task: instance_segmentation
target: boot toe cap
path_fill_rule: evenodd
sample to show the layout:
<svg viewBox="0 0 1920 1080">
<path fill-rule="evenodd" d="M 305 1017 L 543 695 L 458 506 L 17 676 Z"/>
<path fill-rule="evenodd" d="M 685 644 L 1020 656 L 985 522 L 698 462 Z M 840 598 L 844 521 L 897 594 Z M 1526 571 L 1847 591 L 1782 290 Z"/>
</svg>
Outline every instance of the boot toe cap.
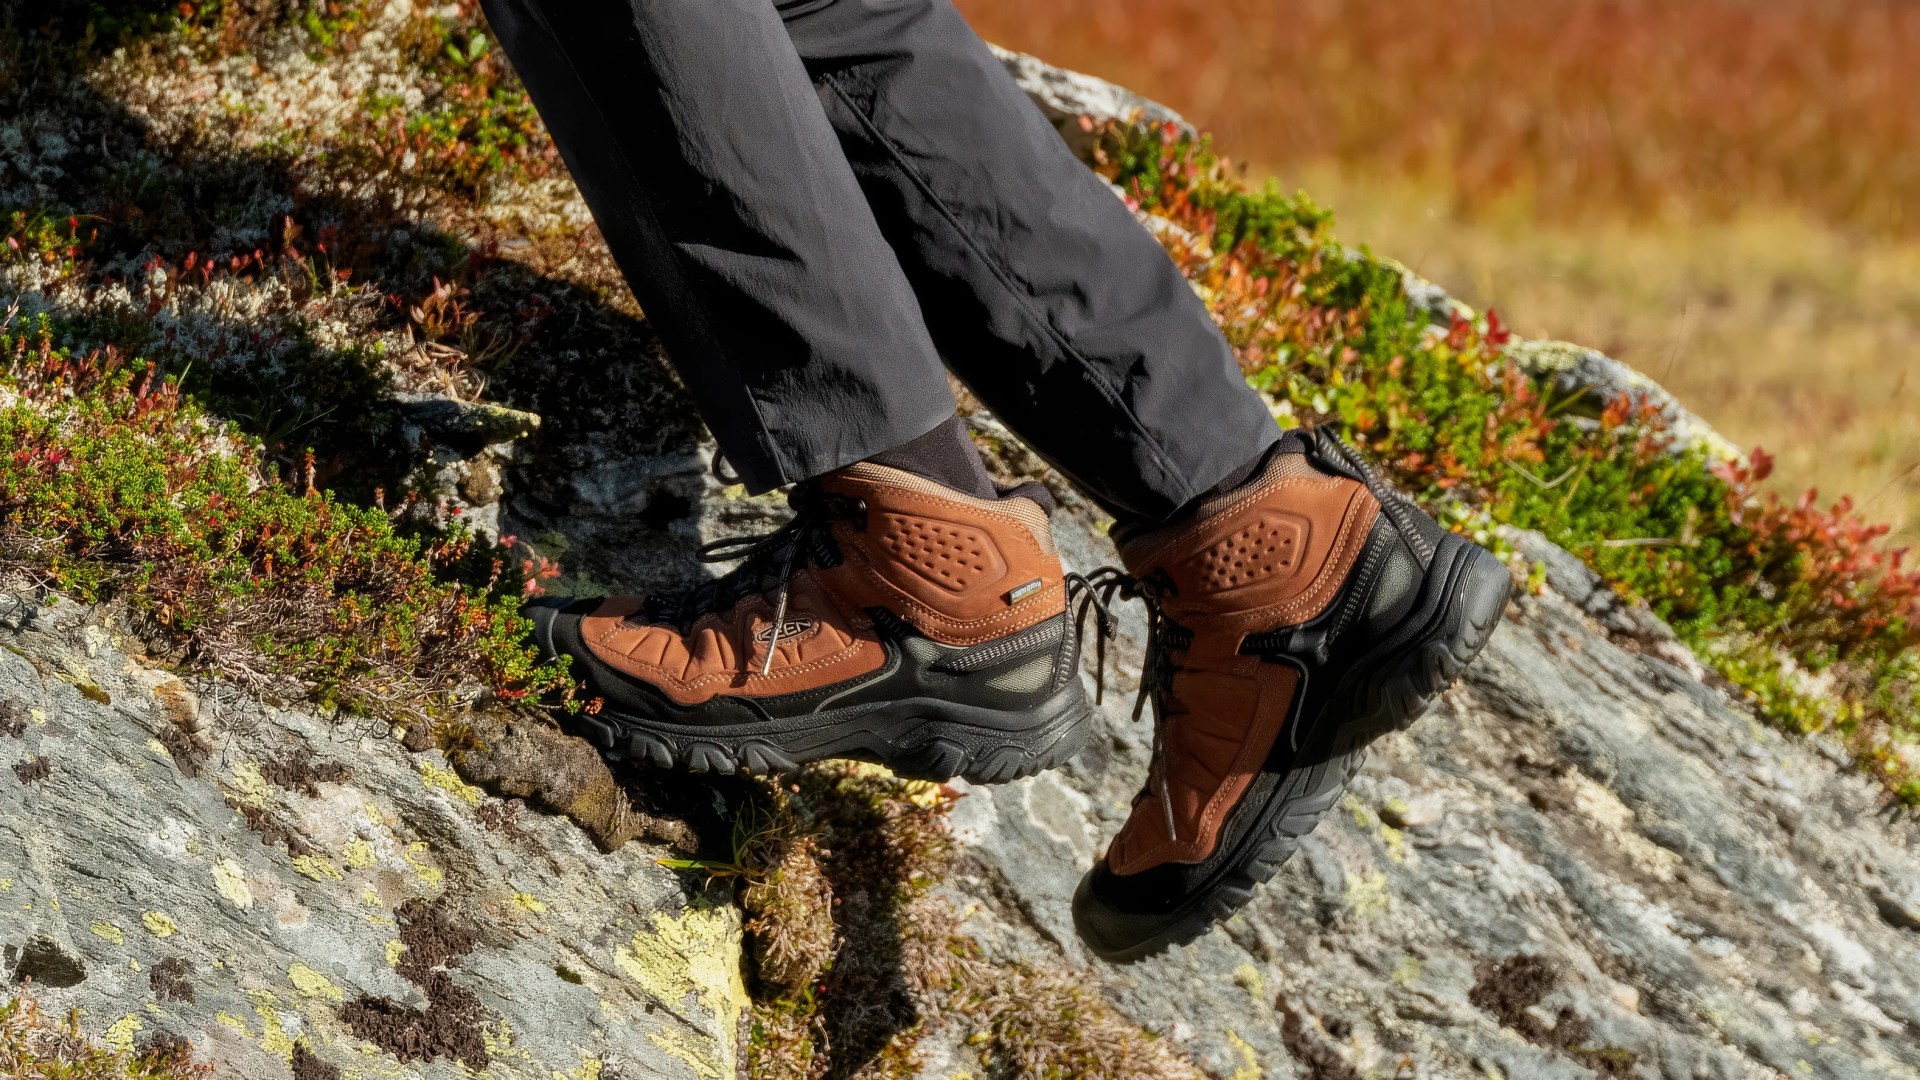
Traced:
<svg viewBox="0 0 1920 1080">
<path fill-rule="evenodd" d="M 1088 949 L 1102 959 L 1115 963 L 1129 963 L 1157 952 L 1169 942 L 1166 934 L 1182 921 L 1177 914 L 1129 911 L 1102 896 L 1126 888 L 1125 882 L 1109 872 L 1103 861 L 1081 879 L 1073 897 L 1072 912 L 1076 932 Z"/>
</svg>

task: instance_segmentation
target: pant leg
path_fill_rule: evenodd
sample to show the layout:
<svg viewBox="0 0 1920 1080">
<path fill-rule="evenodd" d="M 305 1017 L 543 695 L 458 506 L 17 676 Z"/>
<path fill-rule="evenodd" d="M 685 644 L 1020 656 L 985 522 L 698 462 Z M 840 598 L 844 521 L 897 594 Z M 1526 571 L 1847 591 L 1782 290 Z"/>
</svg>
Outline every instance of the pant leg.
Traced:
<svg viewBox="0 0 1920 1080">
<path fill-rule="evenodd" d="M 910 284 L 879 229 L 771 0 L 482 0 L 495 34 L 523 80 L 624 272 L 731 465 L 753 490 L 764 490 L 821 473 L 911 440 L 953 415 L 954 401 Z"/>
<path fill-rule="evenodd" d="M 1158 520 L 1208 489 L 1272 444 L 1280 434 L 1258 393 L 1250 389 L 1210 315 L 1161 247 L 1103 182 L 1072 155 L 1056 132 L 947 0 L 799 0 L 781 6 L 789 29 L 877 218 L 912 282 L 931 331 L 950 367 L 1011 427 L 1069 478 L 1116 513 Z"/>
</svg>

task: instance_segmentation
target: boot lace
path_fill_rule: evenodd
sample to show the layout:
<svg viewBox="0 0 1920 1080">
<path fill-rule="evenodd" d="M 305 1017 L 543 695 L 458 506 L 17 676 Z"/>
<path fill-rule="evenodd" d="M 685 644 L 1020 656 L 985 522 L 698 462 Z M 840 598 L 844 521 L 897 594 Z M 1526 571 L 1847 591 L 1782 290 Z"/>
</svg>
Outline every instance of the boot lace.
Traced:
<svg viewBox="0 0 1920 1080">
<path fill-rule="evenodd" d="M 810 565 L 831 566 L 839 564 L 840 555 L 831 538 L 831 525 L 836 521 L 858 520 L 867 512 L 864 500 L 823 491 L 814 483 L 794 488 L 788 499 L 795 512 L 791 520 L 770 532 L 722 538 L 703 544 L 695 552 L 701 563 L 740 562 L 728 573 L 647 605 L 648 620 L 668 623 L 685 630 L 705 614 L 727 610 L 750 595 L 777 591 L 769 640 L 759 673 L 767 675 L 785 629 L 790 583 L 795 574 Z"/>
<path fill-rule="evenodd" d="M 1161 570 L 1144 577 L 1134 576 L 1109 565 L 1086 575 L 1072 574 L 1067 577 L 1068 602 L 1075 615 L 1075 633 L 1084 643 L 1087 619 L 1093 617 L 1096 660 L 1096 704 L 1103 700 L 1107 641 L 1115 635 L 1118 624 L 1112 610 L 1115 601 L 1140 600 L 1147 613 L 1145 658 L 1131 718 L 1138 723 L 1149 701 L 1153 706 L 1153 745 L 1146 790 L 1159 800 L 1170 840 L 1178 842 L 1179 836 L 1167 775 L 1165 755 L 1167 728 L 1179 711 L 1177 700 L 1170 695 L 1176 666 L 1171 653 L 1191 643 L 1191 632 L 1164 617 L 1163 600 L 1177 591 L 1172 581 Z"/>
</svg>

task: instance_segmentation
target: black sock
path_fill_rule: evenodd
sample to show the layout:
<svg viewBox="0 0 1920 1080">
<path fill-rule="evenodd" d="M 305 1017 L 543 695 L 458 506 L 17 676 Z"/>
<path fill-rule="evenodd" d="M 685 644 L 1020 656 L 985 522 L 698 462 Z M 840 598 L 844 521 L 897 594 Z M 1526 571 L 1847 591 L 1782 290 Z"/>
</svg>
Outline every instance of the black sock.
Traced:
<svg viewBox="0 0 1920 1080">
<path fill-rule="evenodd" d="M 985 499 L 997 499 L 999 494 L 968 434 L 965 422 L 956 415 L 923 435 L 902 445 L 867 458 L 872 463 L 913 473 L 963 493 Z"/>
</svg>

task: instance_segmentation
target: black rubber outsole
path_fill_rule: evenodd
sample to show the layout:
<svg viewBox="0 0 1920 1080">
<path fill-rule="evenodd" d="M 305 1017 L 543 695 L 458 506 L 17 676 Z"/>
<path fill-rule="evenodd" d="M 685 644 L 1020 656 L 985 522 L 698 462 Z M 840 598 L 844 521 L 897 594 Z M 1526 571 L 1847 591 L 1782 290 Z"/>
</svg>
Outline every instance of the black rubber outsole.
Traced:
<svg viewBox="0 0 1920 1080">
<path fill-rule="evenodd" d="M 778 775 L 815 761 L 842 758 L 877 763 L 906 778 L 944 781 L 959 777 L 971 783 L 1002 783 L 1063 766 L 1084 747 L 1093 732 L 1093 710 L 1077 680 L 1023 718 L 928 698 L 799 717 L 750 727 L 695 729 L 611 713 L 578 717 L 585 733 L 608 759 L 703 774 Z M 1005 726 L 1010 719 L 1022 721 L 1018 727 Z"/>
<path fill-rule="evenodd" d="M 1446 567 L 1436 602 L 1426 603 L 1427 627 L 1412 643 L 1384 656 L 1378 666 L 1353 671 L 1300 735 L 1301 753 L 1317 763 L 1291 772 L 1270 797 L 1253 832 L 1241 840 L 1243 852 L 1214 885 L 1145 939 L 1109 946 L 1081 918 L 1083 908 L 1101 903 L 1090 894 L 1091 873 L 1082 879 L 1073 901 L 1076 927 L 1088 949 L 1109 962 L 1130 963 L 1196 939 L 1251 901 L 1258 886 L 1271 879 L 1339 798 L 1365 761 L 1368 746 L 1382 736 L 1409 727 L 1424 714 L 1435 696 L 1454 682 L 1487 644 L 1505 609 L 1512 591 L 1510 571 L 1497 557 L 1464 539 L 1449 533 L 1442 541 L 1433 563 Z"/>
</svg>

